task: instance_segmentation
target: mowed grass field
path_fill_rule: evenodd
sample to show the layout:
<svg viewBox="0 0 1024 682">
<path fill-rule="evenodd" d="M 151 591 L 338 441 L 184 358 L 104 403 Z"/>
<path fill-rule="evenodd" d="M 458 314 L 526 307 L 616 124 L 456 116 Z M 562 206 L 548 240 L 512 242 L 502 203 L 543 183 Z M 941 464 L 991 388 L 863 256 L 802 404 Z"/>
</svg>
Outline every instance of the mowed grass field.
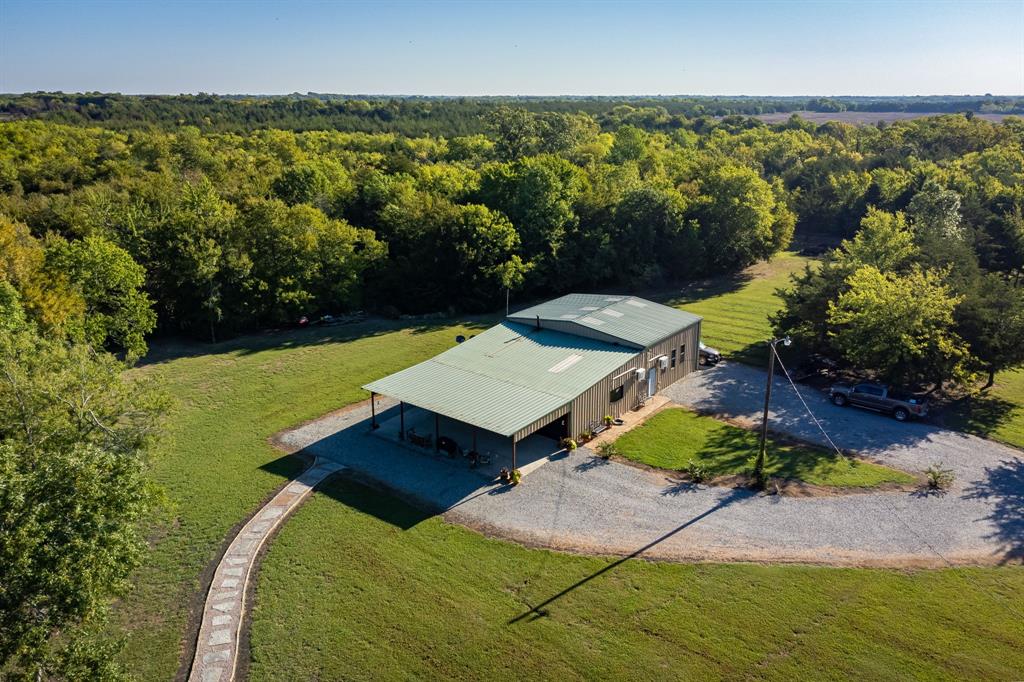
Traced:
<svg viewBox="0 0 1024 682">
<path fill-rule="evenodd" d="M 276 432 L 367 397 L 359 387 L 370 380 L 422 360 L 452 346 L 454 335 L 468 328 L 459 324 L 404 329 L 400 324 L 377 322 L 324 329 L 313 329 L 248 337 L 217 345 L 189 344 L 157 347 L 152 356 L 161 360 L 132 371 L 157 375 L 176 403 L 153 461 L 152 477 L 165 489 L 170 503 L 170 519 L 157 531 L 148 564 L 136 575 L 134 591 L 116 608 L 115 623 L 128 633 L 123 660 L 140 681 L 172 680 L 178 667 L 189 609 L 199 590 L 200 575 L 214 558 L 230 530 L 254 511 L 278 486 L 301 469 L 299 461 L 272 448 L 266 439 Z"/>
<path fill-rule="evenodd" d="M 553 618 L 539 618 L 527 629 L 506 622 L 523 610 L 522 599 L 537 603 L 612 563 L 607 560 L 560 555 L 493 541 L 418 514 L 392 498 L 346 484 L 315 496 L 271 546 L 260 582 L 256 628 L 253 632 L 253 678 L 320 679 L 435 676 L 449 670 L 456 677 L 514 677 L 522 670 L 583 671 L 635 678 L 633 671 L 705 671 L 697 677 L 761 675 L 763 670 L 818 676 L 855 670 L 869 677 L 891 676 L 894 664 L 906 662 L 906 670 L 943 669 L 977 677 L 1011 677 L 1005 671 L 1024 665 L 1012 649 L 1024 649 L 1020 629 L 1002 616 L 1007 601 L 1019 603 L 1024 570 L 1012 568 L 912 573 L 750 566 L 674 566 L 635 561 L 623 563 L 548 606 Z M 268 445 L 269 435 L 365 397 L 360 385 L 448 349 L 456 334 L 489 325 L 492 320 L 472 319 L 420 327 L 381 322 L 252 336 L 221 344 L 160 345 L 150 356 L 151 363 L 132 372 L 158 375 L 177 402 L 154 460 L 153 477 L 168 492 L 170 517 L 153 536 L 153 551 L 130 596 L 117 606 L 114 623 L 127 634 L 123 661 L 139 680 L 173 680 L 179 666 L 190 605 L 197 599 L 201 573 L 215 557 L 225 537 L 300 466 Z M 759 311 L 774 306 L 772 292 L 786 281 L 786 268 L 803 262 L 789 256 L 757 269 L 749 280 L 707 286 L 704 298 L 691 288 L 687 307 L 704 315 L 708 341 L 728 350 L 726 329 L 733 327 L 734 349 L 766 336 L 768 326 Z M 768 650 L 779 655 L 749 671 L 739 666 Z M 879 619 L 878 608 L 893 619 L 909 613 L 910 627 Z M 875 651 L 888 651 L 877 666 L 871 655 Z M 801 656 L 804 641 L 820 641 Z M 761 634 L 769 639 L 745 652 Z M 745 308 L 747 320 L 730 314 Z"/>
<path fill-rule="evenodd" d="M 987 391 L 952 407 L 944 418 L 945 424 L 952 428 L 972 433 L 1024 449 L 1024 370 L 997 373 L 995 385 Z"/>
<path fill-rule="evenodd" d="M 251 639 L 251 681 L 446 679 L 471 680 L 682 679 L 918 679 L 941 680 L 1019 679 L 1024 666 L 1024 625 L 1019 610 L 1024 568 L 897 571 L 787 566 L 676 564 L 565 555 L 497 541 L 423 515 L 400 500 L 342 479 L 317 494 L 286 523 L 264 560 L 258 583 Z"/>
<path fill-rule="evenodd" d="M 625 433 L 613 442 L 623 457 L 654 467 L 673 470 L 684 470 L 691 462 L 703 468 L 710 477 L 752 473 L 752 460 L 758 451 L 759 438 L 757 433 L 679 408 L 670 408 L 661 411 L 636 428 Z M 770 436 L 767 447 L 765 471 L 770 477 L 832 487 L 872 487 L 884 484 L 909 484 L 914 480 L 911 475 L 882 465 L 840 456 L 828 450 L 810 445 L 784 443 Z"/>
<path fill-rule="evenodd" d="M 763 342 L 771 337 L 772 333 L 768 318 L 780 308 L 781 302 L 775 291 L 789 285 L 789 276 L 814 263 L 811 259 L 791 253 L 782 253 L 770 262 L 760 263 L 735 276 L 695 282 L 661 301 L 704 317 L 701 330 L 704 343 L 737 360 L 758 364 L 767 357 Z"/>
</svg>

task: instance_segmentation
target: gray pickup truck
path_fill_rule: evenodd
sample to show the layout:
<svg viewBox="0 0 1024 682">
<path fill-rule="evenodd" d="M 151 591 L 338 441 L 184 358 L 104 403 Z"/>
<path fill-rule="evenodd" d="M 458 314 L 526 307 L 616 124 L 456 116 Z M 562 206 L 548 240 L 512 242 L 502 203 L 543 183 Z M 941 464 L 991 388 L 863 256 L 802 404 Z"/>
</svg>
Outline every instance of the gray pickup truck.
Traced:
<svg viewBox="0 0 1024 682">
<path fill-rule="evenodd" d="M 837 406 L 852 405 L 889 414 L 899 421 L 906 421 L 913 417 L 925 417 L 928 412 L 927 398 L 892 389 L 884 385 L 872 383 L 862 383 L 852 386 L 841 384 L 833 385 L 830 390 L 830 399 Z"/>
</svg>

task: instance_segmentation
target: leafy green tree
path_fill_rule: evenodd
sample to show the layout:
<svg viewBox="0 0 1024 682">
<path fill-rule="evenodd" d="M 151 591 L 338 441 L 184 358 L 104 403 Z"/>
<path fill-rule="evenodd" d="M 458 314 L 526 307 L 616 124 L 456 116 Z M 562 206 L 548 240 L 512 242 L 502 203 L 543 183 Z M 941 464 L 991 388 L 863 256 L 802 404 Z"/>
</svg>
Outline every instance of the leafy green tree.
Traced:
<svg viewBox="0 0 1024 682">
<path fill-rule="evenodd" d="M 555 256 L 563 243 L 565 233 L 576 220 L 574 204 L 586 189 L 586 177 L 582 171 L 566 160 L 549 155 L 521 159 L 513 163 L 490 166 L 482 170 L 479 196 L 481 203 L 506 215 L 518 233 L 521 241 L 521 255 L 524 261 L 546 261 Z"/>
<path fill-rule="evenodd" d="M 961 198 L 957 192 L 946 189 L 933 180 L 927 182 L 911 200 L 907 212 L 915 231 L 920 235 L 938 239 L 957 240 L 964 238 L 964 232 L 960 210 Z"/>
<path fill-rule="evenodd" d="M 361 303 L 361 279 L 364 272 L 384 257 L 386 250 L 370 230 L 354 228 L 346 222 L 327 218 L 320 210 L 308 205 L 287 206 L 279 201 L 252 201 L 241 213 L 239 229 L 245 234 L 251 267 L 245 279 L 245 287 L 251 293 L 246 306 L 260 322 L 276 324 L 295 319 L 302 313 L 317 310 L 338 311 L 357 309 Z"/>
<path fill-rule="evenodd" d="M 101 237 L 91 236 L 69 242 L 59 237 L 49 240 L 46 250 L 46 270 L 56 276 L 65 276 L 85 303 L 83 326 L 84 340 L 95 347 L 102 348 L 112 345 L 123 350 L 129 359 L 136 359 L 145 354 L 147 348 L 145 338 L 156 326 L 156 318 L 149 296 L 144 292 L 145 272 L 125 250 Z"/>
<path fill-rule="evenodd" d="M 613 241 L 617 258 L 616 273 L 623 283 L 649 285 L 669 280 L 680 280 L 699 272 L 704 256 L 703 248 L 697 236 L 697 227 L 694 221 L 686 217 L 686 200 L 677 192 L 644 186 L 627 193 L 615 208 Z"/>
<path fill-rule="evenodd" d="M 842 242 L 839 259 L 855 266 L 869 265 L 885 272 L 902 269 L 919 255 L 913 236 L 902 213 L 889 213 L 869 207 L 866 217 L 861 220 L 860 229 L 853 238 Z"/>
<path fill-rule="evenodd" d="M 145 475 L 150 442 L 164 401 L 143 382 L 122 380 L 123 364 L 86 346 L 38 336 L 30 325 L 0 336 L 0 669 L 40 678 L 109 679 L 119 676 L 111 657 L 111 644 L 96 637 L 112 598 L 124 593 L 145 552 L 144 522 L 151 516 L 159 497 Z"/>
<path fill-rule="evenodd" d="M 995 273 L 989 273 L 978 280 L 976 288 L 966 295 L 964 301 L 957 309 L 957 328 L 969 345 L 976 365 L 987 374 L 987 381 L 984 388 L 993 386 L 996 372 L 1024 365 L 1024 288 L 1014 286 L 1003 277 Z"/>
<path fill-rule="evenodd" d="M 707 169 L 700 180 L 700 197 L 694 205 L 693 215 L 699 223 L 701 238 L 715 247 L 707 250 L 709 269 L 718 272 L 729 271 L 744 267 L 768 257 L 778 249 L 787 246 L 794 227 L 793 214 L 769 184 L 750 168 L 731 164 L 723 164 Z"/>
<path fill-rule="evenodd" d="M 954 311 L 962 299 L 952 295 L 937 273 L 914 268 L 906 275 L 886 273 L 871 265 L 863 265 L 846 278 L 847 289 L 828 305 L 828 321 L 832 328 L 830 334 L 835 346 L 849 362 L 862 369 L 874 371 L 884 378 L 898 382 L 929 382 L 938 385 L 948 378 L 963 380 L 966 376 L 969 349 L 954 329 Z"/>
</svg>

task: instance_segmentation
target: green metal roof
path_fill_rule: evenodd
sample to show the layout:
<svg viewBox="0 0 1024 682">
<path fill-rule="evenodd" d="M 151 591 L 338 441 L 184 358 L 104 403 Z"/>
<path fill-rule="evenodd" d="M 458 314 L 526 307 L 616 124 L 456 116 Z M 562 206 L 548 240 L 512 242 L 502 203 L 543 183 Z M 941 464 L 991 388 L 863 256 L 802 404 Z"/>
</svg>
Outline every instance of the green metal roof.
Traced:
<svg viewBox="0 0 1024 682">
<path fill-rule="evenodd" d="M 363 386 L 367 390 L 386 395 L 508 437 L 562 407 L 636 355 L 634 350 L 570 334 L 509 322 L 503 322 L 429 360 Z"/>
<path fill-rule="evenodd" d="M 507 319 L 525 324 L 535 325 L 539 317 L 542 328 L 545 322 L 557 324 L 561 329 L 569 331 L 574 327 L 582 327 L 608 338 L 645 348 L 675 333 L 700 321 L 701 317 L 667 306 L 633 296 L 598 294 L 569 294 L 509 315 Z"/>
</svg>

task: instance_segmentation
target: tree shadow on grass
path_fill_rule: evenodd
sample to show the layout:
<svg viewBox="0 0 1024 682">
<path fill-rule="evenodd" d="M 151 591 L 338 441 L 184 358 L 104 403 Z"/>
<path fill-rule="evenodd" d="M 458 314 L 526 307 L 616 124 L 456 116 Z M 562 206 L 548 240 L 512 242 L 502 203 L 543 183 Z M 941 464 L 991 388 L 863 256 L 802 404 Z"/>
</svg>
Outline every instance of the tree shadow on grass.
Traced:
<svg viewBox="0 0 1024 682">
<path fill-rule="evenodd" d="M 444 319 L 420 320 L 393 320 L 374 318 L 351 324 L 326 327 L 318 326 L 299 329 L 269 330 L 259 333 L 253 333 L 214 343 L 185 338 L 167 337 L 153 341 L 149 353 L 137 363 L 138 368 L 183 358 L 223 354 L 248 355 L 268 350 L 278 350 L 348 342 L 380 336 L 395 332 L 406 331 L 412 334 L 426 334 L 454 326 L 462 326 L 472 330 L 482 330 L 492 325 L 498 319 L 493 315 Z"/>
<path fill-rule="evenodd" d="M 1003 460 L 999 465 L 986 468 L 984 479 L 972 482 L 963 496 L 966 499 L 990 500 L 992 504 L 991 512 L 984 518 L 994 523 L 996 529 L 988 538 L 1000 543 L 1004 555 L 1003 563 L 1024 560 L 1024 460 Z"/>
<path fill-rule="evenodd" d="M 1024 409 L 1018 404 L 994 395 L 976 395 L 966 397 L 946 407 L 941 415 L 943 423 L 950 428 L 982 436 L 987 437 L 1006 424 L 1016 419 L 1024 419 Z"/>
<path fill-rule="evenodd" d="M 647 297 L 657 302 L 676 307 L 682 307 L 703 301 L 709 298 L 737 292 L 744 287 L 755 278 L 748 272 L 743 271 L 735 273 L 687 282 L 670 288 L 646 292 Z"/>
<path fill-rule="evenodd" d="M 628 555 L 615 560 L 599 570 L 581 579 L 508 621 L 509 626 L 525 620 L 532 621 L 549 615 L 547 609 L 550 605 L 593 580 L 611 571 L 631 559 L 637 558 L 647 551 L 697 523 L 707 517 L 739 500 L 749 498 L 754 494 L 749 491 L 742 489 L 732 489 L 710 508 L 644 545 Z"/>
</svg>

